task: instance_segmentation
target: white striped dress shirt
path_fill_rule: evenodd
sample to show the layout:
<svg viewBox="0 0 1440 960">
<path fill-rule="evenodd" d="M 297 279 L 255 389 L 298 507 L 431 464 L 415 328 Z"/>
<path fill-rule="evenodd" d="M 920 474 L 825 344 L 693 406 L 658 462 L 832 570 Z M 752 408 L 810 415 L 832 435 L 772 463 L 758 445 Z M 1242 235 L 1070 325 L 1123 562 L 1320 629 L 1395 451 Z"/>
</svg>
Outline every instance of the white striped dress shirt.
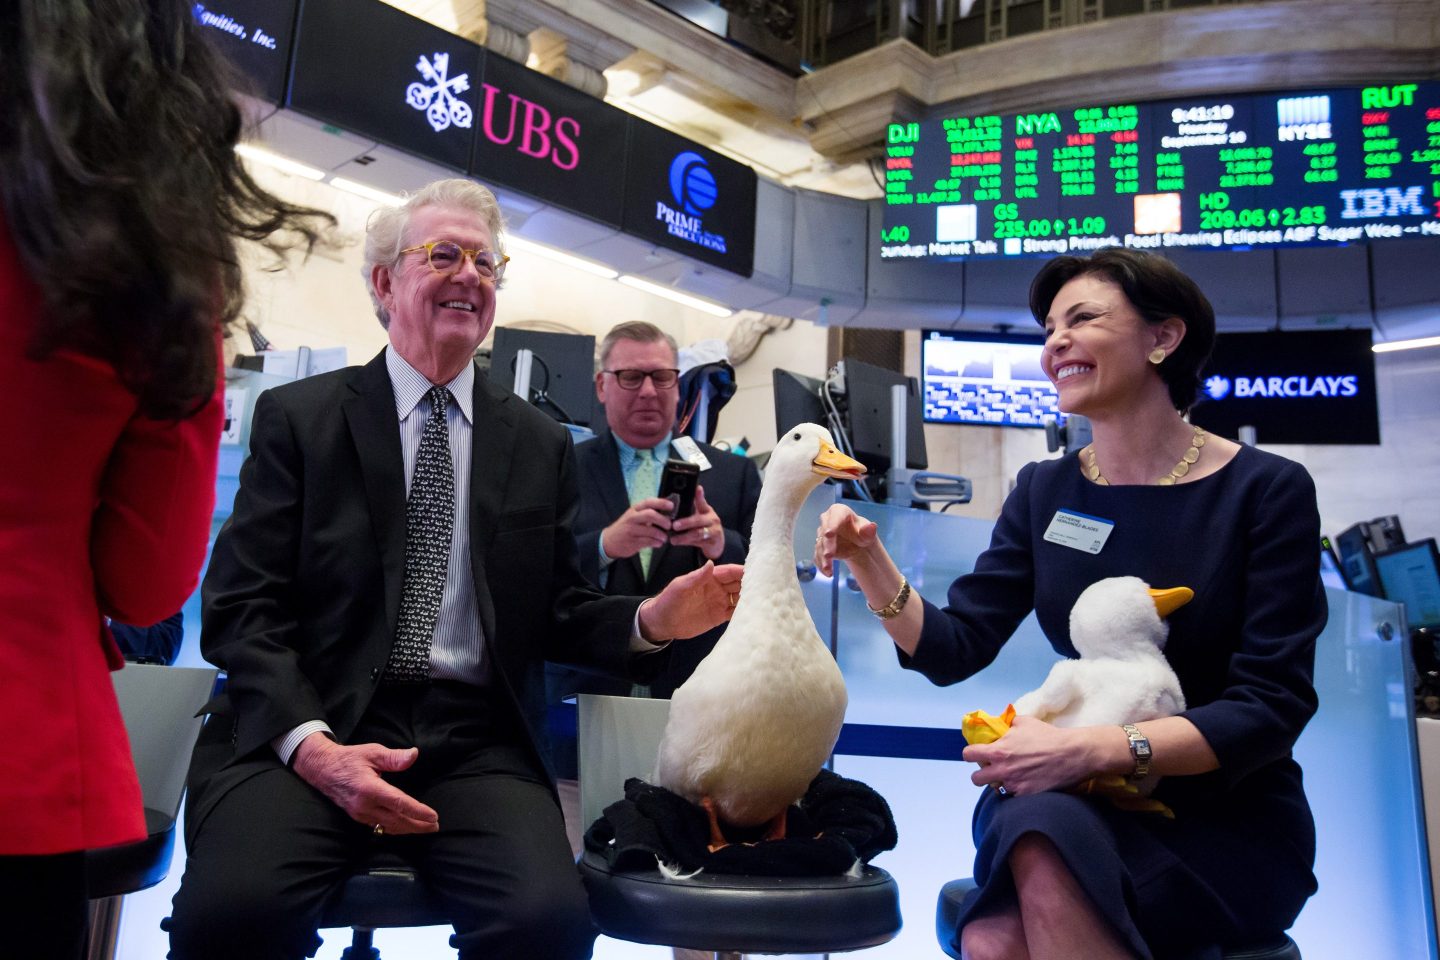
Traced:
<svg viewBox="0 0 1440 960">
<path fill-rule="evenodd" d="M 481 633 L 471 565 L 469 534 L 470 473 L 473 432 L 473 395 L 475 372 L 473 363 L 465 366 L 459 375 L 446 385 L 453 399 L 447 410 L 448 437 L 454 471 L 455 519 L 443 593 L 430 653 L 430 678 L 457 680 L 479 685 L 487 678 L 482 656 Z M 408 498 L 423 429 L 429 414 L 429 405 L 420 406 L 433 384 L 387 345 L 386 361 L 395 398 L 404 462 L 405 489 Z"/>
<path fill-rule="evenodd" d="M 473 396 L 475 367 L 469 363 L 447 386 L 453 398 L 447 409 L 448 436 L 454 473 L 455 519 L 444 588 L 430 653 L 430 677 L 483 684 L 487 671 L 482 656 L 481 632 L 470 560 L 469 490 L 473 425 Z M 392 345 L 386 347 L 385 358 L 394 396 L 402 449 L 406 495 L 408 499 L 422 433 L 430 409 L 420 405 L 433 384 L 397 354 Z M 301 724 L 271 742 L 282 763 L 288 764 L 298 744 L 315 731 L 334 735 L 327 722 L 318 718 Z M 405 503 L 394 505 L 403 518 Z"/>
</svg>

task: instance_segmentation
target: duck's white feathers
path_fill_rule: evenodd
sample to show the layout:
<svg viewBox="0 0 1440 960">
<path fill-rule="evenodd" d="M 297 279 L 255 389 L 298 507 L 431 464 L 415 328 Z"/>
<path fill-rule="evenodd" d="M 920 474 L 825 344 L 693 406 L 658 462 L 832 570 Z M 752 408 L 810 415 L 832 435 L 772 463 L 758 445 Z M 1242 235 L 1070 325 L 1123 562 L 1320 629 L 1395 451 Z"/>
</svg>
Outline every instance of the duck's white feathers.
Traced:
<svg viewBox="0 0 1440 960">
<path fill-rule="evenodd" d="M 829 757 L 842 726 L 847 697 L 840 669 L 814 627 L 795 576 L 793 526 L 800 504 L 821 479 L 808 468 L 822 436 L 829 443 L 828 431 L 808 424 L 788 432 L 770 461 L 757 510 L 741 598 L 730 623 L 712 651 L 673 696 L 669 718 L 657 760 L 654 782 L 695 802 L 708 795 L 723 821 L 741 827 L 765 823 L 800 798 Z"/>
</svg>

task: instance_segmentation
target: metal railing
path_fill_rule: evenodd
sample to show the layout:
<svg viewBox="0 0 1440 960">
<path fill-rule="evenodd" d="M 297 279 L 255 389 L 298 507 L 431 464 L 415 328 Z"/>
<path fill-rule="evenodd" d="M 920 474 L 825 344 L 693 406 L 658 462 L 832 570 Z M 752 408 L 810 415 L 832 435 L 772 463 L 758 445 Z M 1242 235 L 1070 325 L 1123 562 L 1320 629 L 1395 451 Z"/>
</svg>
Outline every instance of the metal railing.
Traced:
<svg viewBox="0 0 1440 960">
<path fill-rule="evenodd" d="M 819 69 L 895 39 L 905 38 L 934 56 L 1027 34 L 1145 13 L 1261 0 L 973 0 L 968 4 L 963 0 L 796 0 L 797 43 L 804 68 Z"/>
</svg>

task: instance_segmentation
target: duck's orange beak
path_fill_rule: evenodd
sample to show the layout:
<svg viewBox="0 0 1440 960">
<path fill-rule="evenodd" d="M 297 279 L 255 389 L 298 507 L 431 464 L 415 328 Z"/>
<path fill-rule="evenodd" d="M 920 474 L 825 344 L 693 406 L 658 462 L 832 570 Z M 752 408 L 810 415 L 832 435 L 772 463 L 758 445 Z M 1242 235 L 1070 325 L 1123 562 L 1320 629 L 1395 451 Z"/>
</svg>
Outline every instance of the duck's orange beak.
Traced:
<svg viewBox="0 0 1440 960">
<path fill-rule="evenodd" d="M 835 479 L 856 480 L 868 472 L 862 464 L 840 452 L 834 445 L 822 440 L 819 452 L 812 462 L 812 471 L 822 476 Z"/>
<path fill-rule="evenodd" d="M 1160 618 L 1165 619 L 1176 610 L 1193 599 L 1194 593 L 1192 589 L 1183 586 L 1166 589 L 1153 589 L 1148 590 Z"/>
</svg>

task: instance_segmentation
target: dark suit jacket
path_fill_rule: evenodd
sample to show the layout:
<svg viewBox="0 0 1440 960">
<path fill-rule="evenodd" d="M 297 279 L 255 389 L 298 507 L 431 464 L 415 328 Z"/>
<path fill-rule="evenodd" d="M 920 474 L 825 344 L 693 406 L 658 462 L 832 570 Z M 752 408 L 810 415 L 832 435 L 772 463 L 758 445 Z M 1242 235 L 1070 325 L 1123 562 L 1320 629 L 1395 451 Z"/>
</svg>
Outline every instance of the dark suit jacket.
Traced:
<svg viewBox="0 0 1440 960">
<path fill-rule="evenodd" d="M 575 525 L 582 571 L 594 582 L 600 582 L 598 545 L 601 531 L 630 507 L 615 438 L 606 431 L 575 449 L 582 503 Z M 759 472 L 749 459 L 699 443 L 712 467 L 699 475 L 706 499 L 721 519 L 726 546 L 718 563 L 742 563 L 746 556 L 760 488 Z M 609 566 L 605 592 L 612 596 L 638 594 L 655 595 L 674 579 L 703 565 L 707 559 L 698 548 L 665 546 L 654 551 L 648 580 L 644 577 L 638 556 L 619 559 Z M 671 645 L 668 665 L 650 684 L 653 696 L 668 698 L 713 647 L 724 627 L 719 627 L 701 636 Z M 624 695 L 631 688 L 628 682 L 553 666 L 547 668 L 549 697 L 552 703 L 578 692 Z"/>
<path fill-rule="evenodd" d="M 234 510 L 218 537 L 203 586 L 202 652 L 229 673 L 227 691 L 214 701 L 192 764 L 189 825 L 192 831 L 223 792 L 277 762 L 270 741 L 308 719 L 324 719 L 345 743 L 367 707 L 391 651 L 398 616 L 406 535 L 403 460 L 393 395 L 383 353 L 368 363 L 268 390 L 256 402 L 250 456 L 242 469 Z M 571 442 L 565 429 L 510 393 L 492 387 L 476 374 L 469 514 L 472 570 L 493 694 L 520 722 L 523 744 L 539 762 L 535 728 L 543 716 L 543 660 L 549 657 L 619 674 L 661 669 L 668 655 L 633 656 L 627 647 L 639 598 L 603 597 L 583 577 L 572 531 L 579 504 Z"/>
</svg>

